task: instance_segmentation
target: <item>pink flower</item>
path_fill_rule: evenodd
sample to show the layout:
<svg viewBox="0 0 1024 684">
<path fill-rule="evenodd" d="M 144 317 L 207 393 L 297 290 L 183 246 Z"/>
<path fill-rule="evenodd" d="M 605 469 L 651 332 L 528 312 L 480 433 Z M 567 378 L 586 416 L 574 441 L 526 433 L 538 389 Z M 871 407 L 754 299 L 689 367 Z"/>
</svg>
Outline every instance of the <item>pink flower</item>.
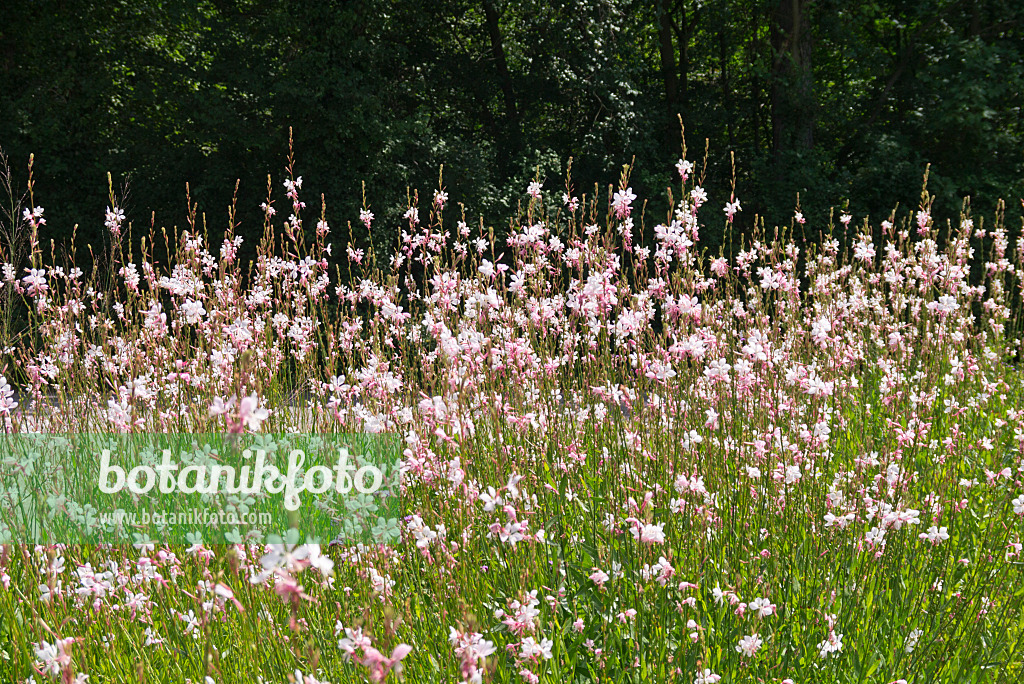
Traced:
<svg viewBox="0 0 1024 684">
<path fill-rule="evenodd" d="M 614 193 L 612 206 L 615 212 L 616 217 L 621 219 L 629 216 L 631 211 L 631 203 L 636 199 L 636 195 L 632 191 L 631 187 Z"/>
<path fill-rule="evenodd" d="M 360 209 L 360 221 L 364 224 L 367 229 L 370 229 L 372 220 L 374 219 L 374 214 L 366 209 Z"/>
<path fill-rule="evenodd" d="M 706 202 L 708 198 L 706 191 L 700 186 L 696 186 L 690 191 L 690 195 L 693 205 L 693 212 L 696 213 L 696 210 Z"/>
<path fill-rule="evenodd" d="M 255 393 L 242 399 L 239 406 L 238 420 L 248 426 L 250 430 L 255 431 L 259 429 L 261 423 L 269 417 L 269 410 L 259 407 L 259 399 Z"/>
<path fill-rule="evenodd" d="M 683 183 L 688 179 L 688 178 L 693 169 L 693 163 L 687 160 L 681 159 L 675 165 Z"/>
<path fill-rule="evenodd" d="M 335 635 L 338 635 L 343 629 L 346 635 L 338 641 L 338 648 L 348 657 L 352 657 L 358 649 L 362 650 L 371 646 L 371 641 L 369 637 L 363 634 L 361 627 L 354 630 L 348 628 L 342 628 L 341 623 L 337 622 L 335 629 Z"/>
<path fill-rule="evenodd" d="M 741 210 L 740 201 L 738 200 L 734 200 L 726 203 L 723 210 L 727 217 L 727 221 L 731 223 L 734 219 L 734 215 Z"/>
<path fill-rule="evenodd" d="M 227 421 L 229 433 L 242 433 L 246 427 L 253 431 L 258 431 L 261 425 L 269 416 L 269 409 L 259 407 L 260 400 L 255 393 L 239 400 L 234 396 L 226 402 L 219 396 L 214 397 L 213 402 L 208 411 L 210 416 L 214 417 L 234 413 Z M 237 404 L 237 411 L 234 410 Z"/>
<path fill-rule="evenodd" d="M 388 673 L 393 670 L 397 673 L 401 671 L 400 661 L 404 659 L 412 650 L 411 646 L 403 643 L 394 648 L 390 657 L 386 657 L 376 649 L 371 646 L 364 646 L 361 662 L 369 671 L 368 675 L 371 682 L 379 682 L 384 680 Z"/>
<path fill-rule="evenodd" d="M 479 633 L 464 633 L 457 630 L 453 627 L 449 627 L 449 642 L 453 645 L 455 655 L 460 658 L 460 670 L 465 681 L 481 681 L 482 677 L 480 670 L 483 666 L 487 657 L 494 654 L 496 650 L 493 642 L 487 640 Z"/>
<path fill-rule="evenodd" d="M 240 612 L 244 612 L 244 608 L 238 599 L 236 598 L 232 589 L 223 583 L 217 583 L 214 587 L 214 594 L 223 602 L 231 601 Z"/>
<path fill-rule="evenodd" d="M 920 234 L 922 234 L 927 231 L 927 226 L 931 219 L 929 210 L 919 210 L 916 215 L 916 220 Z"/>
<path fill-rule="evenodd" d="M 8 415 L 20 404 L 13 400 L 14 393 L 6 378 L 0 374 L 0 415 Z"/>
<path fill-rule="evenodd" d="M 635 539 L 646 544 L 664 544 L 665 540 L 664 527 L 665 523 L 651 524 L 645 524 L 631 518 L 626 521 L 634 523 L 631 531 Z"/>
<path fill-rule="evenodd" d="M 42 218 L 44 211 L 42 207 L 37 206 L 30 211 L 28 208 L 24 209 L 23 216 L 24 220 L 31 226 L 35 228 L 46 224 L 46 220 Z"/>
<path fill-rule="evenodd" d="M 111 232 L 115 238 L 119 237 L 121 233 L 121 225 L 125 217 L 124 212 L 116 206 L 112 209 L 108 206 L 106 210 L 105 221 L 105 225 Z"/>
<path fill-rule="evenodd" d="M 66 680 L 70 682 L 70 669 L 72 663 L 69 648 L 77 640 L 73 638 L 66 638 L 56 641 L 52 644 L 46 641 L 36 644 L 34 649 L 37 662 L 36 666 L 42 674 L 53 676 L 63 674 Z"/>
</svg>

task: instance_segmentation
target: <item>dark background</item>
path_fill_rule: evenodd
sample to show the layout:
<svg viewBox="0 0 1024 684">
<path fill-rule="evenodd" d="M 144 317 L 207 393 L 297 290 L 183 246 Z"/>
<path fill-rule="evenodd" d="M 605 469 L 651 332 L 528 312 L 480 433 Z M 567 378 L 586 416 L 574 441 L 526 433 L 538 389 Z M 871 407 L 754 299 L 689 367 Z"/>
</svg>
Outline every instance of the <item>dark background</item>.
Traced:
<svg viewBox="0 0 1024 684">
<path fill-rule="evenodd" d="M 297 1 L 21 0 L 0 9 L 0 146 L 9 157 L 18 193 L 24 187 L 28 155 L 35 153 L 36 202 L 46 209 L 42 240 L 66 245 L 76 223 L 81 245 L 103 245 L 108 172 L 134 227 L 185 225 L 185 182 L 215 235 L 224 229 L 236 178 L 239 183 L 239 233 L 254 241 L 261 228 L 268 172 L 285 219 L 282 185 L 290 126 L 308 219 L 320 215 L 320 193 L 326 193 L 328 219 L 337 232 L 352 220 L 358 241 L 368 237 L 357 219 L 365 180 L 376 242 L 395 239 L 411 186 L 429 203 L 442 164 L 450 200 L 465 203 L 470 218 L 505 227 L 538 169 L 548 195 L 560 199 L 569 156 L 578 194 L 617 181 L 622 165 L 636 158 L 631 187 L 663 221 L 667 185 L 677 182 L 673 165 L 680 155 L 678 114 L 685 124 L 690 158 L 699 162 L 710 139 L 705 245 L 721 245 L 734 151 L 738 195 L 744 206 L 733 231 L 749 231 L 756 212 L 770 225 L 791 222 L 798 191 L 808 229 L 819 230 L 845 201 L 858 222 L 867 214 L 877 223 L 899 203 L 904 211 L 916 209 L 926 162 L 938 217 L 957 216 L 964 196 L 971 196 L 975 213 L 991 214 L 999 197 L 1008 201 L 1010 217 L 1019 215 L 1024 186 L 1024 3 L 1013 0 L 796 0 L 768 1 L 622 0 L 401 0 Z"/>
</svg>

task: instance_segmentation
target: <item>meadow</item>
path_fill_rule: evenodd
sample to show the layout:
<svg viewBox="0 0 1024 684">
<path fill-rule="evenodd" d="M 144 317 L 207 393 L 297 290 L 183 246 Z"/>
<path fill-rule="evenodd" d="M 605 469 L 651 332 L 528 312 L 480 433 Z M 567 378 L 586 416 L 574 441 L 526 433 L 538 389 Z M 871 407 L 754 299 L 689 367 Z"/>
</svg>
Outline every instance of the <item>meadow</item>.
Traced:
<svg viewBox="0 0 1024 684">
<path fill-rule="evenodd" d="M 6 432 L 361 432 L 398 434 L 403 441 L 401 507 L 391 543 L 357 544 L 27 545 L 11 537 L 0 548 L 0 680 L 6 682 L 338 684 L 348 682 L 608 682 L 913 684 L 1011 682 L 1024 678 L 1024 387 L 1019 365 L 1024 239 L 1013 239 L 1000 211 L 988 220 L 965 211 L 956 225 L 934 225 L 926 189 L 917 208 L 876 222 L 839 211 L 828 225 L 809 226 L 796 205 L 790 226 L 770 230 L 746 217 L 738 197 L 708 199 L 695 166 L 682 158 L 670 215 L 652 219 L 631 190 L 627 171 L 605 195 L 530 183 L 506 238 L 470 220 L 442 188 L 408 207 L 395 250 L 357 244 L 318 207 L 307 208 L 299 175 L 268 189 L 257 259 L 247 264 L 236 256 L 243 239 L 232 230 L 215 246 L 194 210 L 179 233 L 130 231 L 112 195 L 105 226 L 113 248 L 89 274 L 37 244 L 34 233 L 47 216 L 30 198 L 18 228 L 28 235 L 24 263 L 2 265 L 6 315 L 0 371 L 0 418 Z M 702 225 L 731 223 L 731 251 L 713 255 L 700 247 Z M 358 218 L 369 229 L 376 217 L 365 207 Z M 11 324 L 17 304 L 27 323 Z"/>
</svg>

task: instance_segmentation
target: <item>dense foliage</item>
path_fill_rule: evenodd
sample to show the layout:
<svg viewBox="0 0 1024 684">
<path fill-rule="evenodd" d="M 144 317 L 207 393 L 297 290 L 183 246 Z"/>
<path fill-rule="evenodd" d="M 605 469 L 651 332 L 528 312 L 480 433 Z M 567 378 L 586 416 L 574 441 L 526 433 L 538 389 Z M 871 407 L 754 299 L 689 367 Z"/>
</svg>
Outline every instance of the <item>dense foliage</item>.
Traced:
<svg viewBox="0 0 1024 684">
<path fill-rule="evenodd" d="M 679 117 L 692 144 L 713 140 L 706 186 L 714 196 L 729 196 L 734 151 L 737 191 L 744 208 L 736 229 L 749 231 L 758 212 L 771 224 L 790 222 L 798 194 L 815 235 L 830 209 L 817 198 L 846 201 L 856 217 L 886 218 L 897 202 L 912 207 L 927 162 L 937 217 L 956 216 L 967 194 L 984 213 L 1002 196 L 1016 212 L 1022 186 L 1024 8 L 1011 0 L 857 0 L 726 0 L 581 0 L 570 2 L 527 0 L 355 0 L 326 2 L 133 0 L 36 0 L 8 4 L 0 29 L 0 143 L 17 169 L 35 152 L 35 176 L 51 210 L 40 237 L 64 242 L 77 222 L 83 244 L 100 245 L 109 170 L 115 187 L 129 190 L 120 203 L 135 226 L 182 224 L 185 181 L 211 223 L 222 229 L 236 179 L 240 179 L 238 233 L 252 235 L 260 229 L 267 171 L 278 186 L 290 125 L 310 196 L 334 198 L 327 217 L 337 223 L 356 217 L 365 180 L 370 205 L 380 218 L 375 239 L 395 239 L 408 188 L 434 189 L 442 163 L 445 186 L 490 224 L 514 211 L 515 195 L 536 174 L 557 187 L 572 156 L 575 187 L 586 192 L 635 157 L 634 189 L 643 196 L 661 197 L 679 154 Z M 724 222 L 713 222 L 704 244 L 720 244 Z"/>
</svg>

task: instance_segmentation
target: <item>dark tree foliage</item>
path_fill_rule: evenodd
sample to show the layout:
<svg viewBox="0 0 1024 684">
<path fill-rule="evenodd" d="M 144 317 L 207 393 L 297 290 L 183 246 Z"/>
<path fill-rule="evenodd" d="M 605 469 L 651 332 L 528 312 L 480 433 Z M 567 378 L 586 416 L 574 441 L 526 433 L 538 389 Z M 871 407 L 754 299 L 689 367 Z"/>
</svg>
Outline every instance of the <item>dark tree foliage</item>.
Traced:
<svg viewBox="0 0 1024 684">
<path fill-rule="evenodd" d="M 239 234 L 257 236 L 268 177 L 280 189 L 290 126 L 308 213 L 319 214 L 323 192 L 328 220 L 338 229 L 356 218 L 365 199 L 377 215 L 373 240 L 393 240 L 412 187 L 428 197 L 439 182 L 476 217 L 501 227 L 536 174 L 559 198 L 569 157 L 578 193 L 615 180 L 623 164 L 636 160 L 630 184 L 661 216 L 680 150 L 679 119 L 685 124 L 691 160 L 702 161 L 705 138 L 710 140 L 706 187 L 718 206 L 729 198 L 735 157 L 736 193 L 744 202 L 735 230 L 749 228 L 756 212 L 770 224 L 790 224 L 798 195 L 809 226 L 824 226 L 832 206 L 841 201 L 857 216 L 886 217 L 897 203 L 913 208 L 927 163 L 938 215 L 955 215 L 968 194 L 977 212 L 1024 195 L 1024 5 L 1013 0 L 574 0 L 320 0 L 313 2 L 266 0 L 26 0 L 5 5 L 0 23 L 0 145 L 18 172 L 34 152 L 36 188 L 48 220 L 43 238 L 66 244 L 75 223 L 82 245 L 104 246 L 103 213 L 108 200 L 107 172 L 134 228 L 184 223 L 186 181 L 214 236 L 223 230 L 237 179 Z M 725 222 L 709 217 L 706 245 L 721 245 Z"/>
</svg>

